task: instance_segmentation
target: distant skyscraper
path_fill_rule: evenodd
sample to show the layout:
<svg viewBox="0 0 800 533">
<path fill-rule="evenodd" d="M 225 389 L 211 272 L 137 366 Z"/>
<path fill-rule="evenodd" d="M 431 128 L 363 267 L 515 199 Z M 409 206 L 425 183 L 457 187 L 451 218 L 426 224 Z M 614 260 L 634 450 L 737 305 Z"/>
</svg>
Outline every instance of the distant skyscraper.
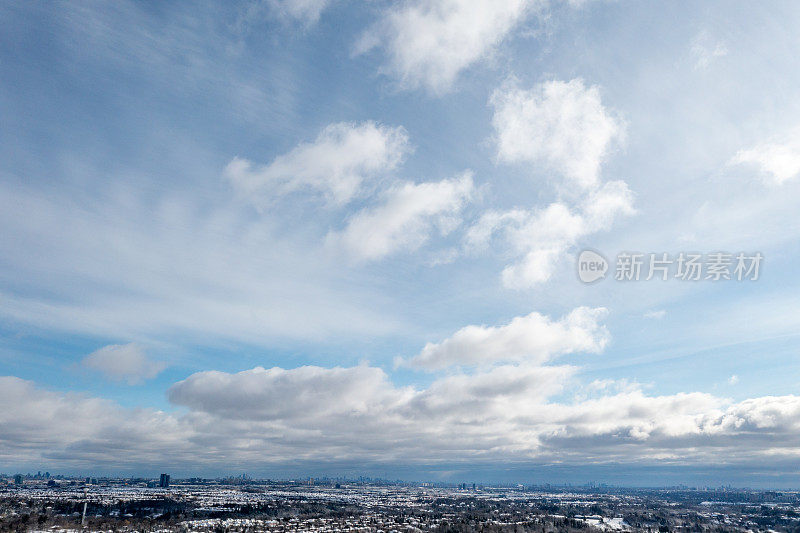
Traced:
<svg viewBox="0 0 800 533">
<path fill-rule="evenodd" d="M 22 485 L 23 483 L 23 476 L 20 474 L 18 474 L 14 476 L 14 481 L 15 485 Z"/>
<path fill-rule="evenodd" d="M 159 485 L 160 487 L 165 488 L 169 486 L 170 479 L 170 475 L 162 473 L 160 476 L 160 480 Z"/>
</svg>

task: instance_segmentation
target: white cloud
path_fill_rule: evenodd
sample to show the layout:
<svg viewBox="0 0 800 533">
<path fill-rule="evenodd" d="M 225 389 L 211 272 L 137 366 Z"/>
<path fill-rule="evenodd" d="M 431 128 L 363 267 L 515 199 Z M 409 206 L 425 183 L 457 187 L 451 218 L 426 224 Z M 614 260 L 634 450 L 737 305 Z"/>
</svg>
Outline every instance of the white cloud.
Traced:
<svg viewBox="0 0 800 533">
<path fill-rule="evenodd" d="M 552 81 L 541 83 L 529 90 L 523 90 L 510 83 L 494 92 L 489 101 L 494 108 L 493 123 L 498 160 L 507 163 L 539 164 L 559 173 L 575 184 L 587 189 L 596 186 L 599 180 L 601 166 L 613 141 L 622 139 L 624 130 L 622 122 L 607 111 L 602 104 L 598 86 L 586 87 L 582 80 L 574 79 L 568 82 Z"/>
<path fill-rule="evenodd" d="M 440 343 L 428 343 L 419 354 L 407 361 L 409 365 L 435 370 L 453 366 L 470 366 L 494 363 L 500 361 L 512 362 L 541 363 L 561 354 L 577 352 L 600 353 L 609 339 L 609 332 L 598 322 L 608 313 L 602 308 L 592 309 L 581 306 L 556 322 L 534 311 L 526 316 L 516 317 L 504 326 L 466 326 Z"/>
<path fill-rule="evenodd" d="M 734 374 L 735 375 L 731 375 L 728 380 L 728 384 L 733 385 L 735 385 L 739 383 L 739 378 L 738 376 Z"/>
<path fill-rule="evenodd" d="M 402 127 L 393 128 L 370 122 L 356 123 L 342 123 L 332 124 L 323 129 L 314 142 L 300 144 L 289 152 L 277 157 L 268 165 L 257 167 L 249 160 L 236 157 L 225 167 L 224 174 L 241 194 L 262 203 L 269 203 L 279 196 L 298 191 L 305 190 L 324 194 L 330 201 L 341 204 L 348 202 L 359 193 L 365 181 L 390 171 L 396 167 L 410 150 L 408 135 Z"/>
<path fill-rule="evenodd" d="M 495 211 L 489 211 L 482 214 L 478 221 L 471 226 L 464 235 L 464 244 L 467 251 L 479 251 L 487 247 L 490 243 L 495 233 L 510 225 L 519 225 L 529 218 L 530 214 L 527 210 L 519 209 L 515 209 L 503 212 Z"/>
<path fill-rule="evenodd" d="M 106 376 L 117 381 L 125 380 L 130 384 L 138 384 L 145 380 L 155 378 L 166 366 L 163 362 L 153 361 L 148 358 L 143 348 L 135 343 L 121 345 L 109 345 L 99 349 L 86 356 L 81 362 L 84 367 L 101 372 Z"/>
<path fill-rule="evenodd" d="M 609 182 L 586 196 L 575 210 L 563 202 L 555 202 L 542 209 L 529 211 L 517 209 L 504 212 L 491 211 L 483 215 L 465 234 L 464 243 L 467 251 L 476 251 L 488 245 L 497 233 L 510 245 L 518 259 L 503 270 L 502 281 L 506 287 L 518 289 L 528 288 L 549 280 L 568 250 L 581 238 L 599 231 L 607 230 L 618 217 L 634 214 L 633 194 L 623 181 Z"/>
<path fill-rule="evenodd" d="M 441 234 L 447 234 L 461 223 L 460 212 L 473 194 L 472 173 L 466 172 L 458 178 L 446 179 L 439 182 L 407 183 L 395 186 L 386 192 L 382 204 L 358 212 L 349 218 L 346 228 L 342 232 L 328 234 L 328 243 L 332 246 L 340 246 L 356 258 L 362 260 L 376 260 L 401 250 L 415 250 L 425 243 L 437 228 Z"/>
<path fill-rule="evenodd" d="M 609 181 L 587 196 L 579 206 L 586 224 L 585 230 L 586 234 L 609 229 L 617 218 L 621 216 L 631 216 L 637 212 L 633 206 L 634 194 L 623 180 Z"/>
<path fill-rule="evenodd" d="M 642 389 L 642 385 L 638 382 L 629 380 L 626 377 L 621 379 L 597 379 L 588 384 L 576 395 L 576 399 L 585 399 L 595 395 L 599 395 L 599 397 L 606 396 L 613 394 L 638 392 Z"/>
<path fill-rule="evenodd" d="M 387 11 L 380 22 L 365 34 L 357 46 L 356 53 L 362 53 L 376 46 L 383 46 L 387 59 L 386 71 L 397 78 L 404 87 L 411 88 L 424 87 L 435 93 L 443 93 L 450 89 L 461 71 L 485 57 L 531 12 L 542 6 L 544 2 L 537 0 L 508 0 L 499 2 L 492 0 L 415 0 L 396 4 Z"/>
<path fill-rule="evenodd" d="M 716 40 L 715 41 L 708 31 L 701 31 L 692 41 L 690 52 L 694 61 L 694 69 L 701 70 L 707 68 L 712 62 L 719 58 L 726 56 L 728 53 L 728 48 L 724 42 Z"/>
<path fill-rule="evenodd" d="M 304 417 L 317 418 L 336 415 L 366 414 L 379 404 L 396 402 L 398 398 L 385 373 L 380 369 L 366 366 L 327 369 L 314 366 L 306 366 L 290 370 L 279 368 L 264 369 L 260 367 L 234 374 L 212 371 L 197 373 L 174 385 L 169 392 L 170 401 L 203 412 L 213 413 L 227 418 L 267 420 Z M 334 397 L 339 399 L 334 402 L 328 401 Z"/>
<path fill-rule="evenodd" d="M 663 310 L 652 310 L 648 311 L 643 314 L 643 317 L 647 319 L 663 319 L 666 315 L 666 311 L 662 309 Z"/>
<path fill-rule="evenodd" d="M 428 389 L 416 392 L 408 400 L 403 409 L 405 415 L 418 419 L 448 419 L 463 423 L 465 418 L 474 417 L 479 424 L 489 417 L 507 418 L 512 413 L 535 409 L 545 403 L 547 398 L 562 391 L 566 382 L 575 372 L 575 368 L 567 366 L 541 366 L 525 364 L 523 365 L 503 365 L 475 375 L 460 374 L 450 375 L 434 381 Z"/>
<path fill-rule="evenodd" d="M 508 227 L 507 238 L 517 252 L 523 254 L 522 258 L 505 268 L 502 273 L 502 280 L 505 287 L 520 289 L 527 288 L 550 279 L 564 253 L 586 230 L 585 220 L 578 214 L 574 214 L 565 204 L 555 203 L 544 209 L 532 212 L 522 225 Z"/>
<path fill-rule="evenodd" d="M 71 467 L 96 469 L 100 465 L 110 468 L 117 468 L 122 465 L 145 464 L 155 462 L 165 465 L 180 458 L 186 451 L 184 440 L 191 437 L 190 429 L 175 418 L 160 411 L 148 409 L 126 409 L 111 401 L 77 394 L 52 392 L 38 388 L 32 382 L 13 377 L 0 377 L 0 426 L 4 427 L 0 435 L 0 460 L 6 465 L 43 462 Z"/>
<path fill-rule="evenodd" d="M 728 164 L 742 164 L 754 167 L 768 180 L 779 185 L 796 178 L 800 175 L 800 130 L 796 130 L 789 135 L 756 145 L 748 149 L 738 151 Z"/>
</svg>

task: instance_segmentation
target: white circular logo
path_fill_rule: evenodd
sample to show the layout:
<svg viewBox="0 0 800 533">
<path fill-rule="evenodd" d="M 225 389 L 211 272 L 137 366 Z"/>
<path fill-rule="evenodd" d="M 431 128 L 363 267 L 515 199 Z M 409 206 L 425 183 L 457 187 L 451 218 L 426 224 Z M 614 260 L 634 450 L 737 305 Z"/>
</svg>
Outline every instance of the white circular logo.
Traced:
<svg viewBox="0 0 800 533">
<path fill-rule="evenodd" d="M 591 250 L 584 250 L 579 255 L 577 263 L 578 276 L 581 281 L 585 283 L 591 283 L 604 278 L 608 268 L 608 262 L 603 256 L 598 253 Z"/>
</svg>

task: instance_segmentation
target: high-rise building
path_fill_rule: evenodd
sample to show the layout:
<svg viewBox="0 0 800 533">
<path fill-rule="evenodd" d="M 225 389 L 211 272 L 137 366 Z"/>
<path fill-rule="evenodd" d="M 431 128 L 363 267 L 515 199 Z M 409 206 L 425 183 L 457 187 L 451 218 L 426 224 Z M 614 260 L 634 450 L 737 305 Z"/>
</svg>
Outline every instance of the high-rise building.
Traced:
<svg viewBox="0 0 800 533">
<path fill-rule="evenodd" d="M 165 488 L 169 486 L 170 479 L 170 475 L 169 474 L 161 473 L 160 478 L 159 487 Z"/>
<path fill-rule="evenodd" d="M 15 485 L 22 485 L 23 483 L 23 476 L 20 474 L 16 474 L 14 477 L 14 481 Z"/>
</svg>

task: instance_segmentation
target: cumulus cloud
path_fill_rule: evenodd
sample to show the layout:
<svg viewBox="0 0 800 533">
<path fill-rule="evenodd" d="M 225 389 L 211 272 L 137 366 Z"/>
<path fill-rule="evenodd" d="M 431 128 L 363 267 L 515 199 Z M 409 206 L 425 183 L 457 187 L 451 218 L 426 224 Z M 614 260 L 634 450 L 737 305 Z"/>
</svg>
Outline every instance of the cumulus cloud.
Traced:
<svg viewBox="0 0 800 533">
<path fill-rule="evenodd" d="M 364 366 L 327 369 L 314 366 L 306 366 L 290 370 L 279 368 L 264 369 L 260 367 L 234 374 L 212 371 L 197 373 L 174 385 L 169 392 L 169 401 L 203 412 L 216 414 L 228 418 L 270 420 L 290 418 L 317 417 L 358 413 L 365 414 L 378 405 L 391 404 L 399 399 L 398 393 L 393 388 L 384 372 L 378 368 Z M 338 398 L 335 402 L 328 401 L 332 398 Z"/>
<path fill-rule="evenodd" d="M 728 164 L 736 165 L 740 164 L 753 167 L 769 182 L 780 185 L 797 178 L 800 173 L 800 130 L 795 130 L 792 134 L 779 138 L 775 138 L 771 140 L 737 152 Z"/>
<path fill-rule="evenodd" d="M 800 396 L 756 397 L 736 403 L 701 392 L 649 397 L 636 387 L 599 391 L 601 395 L 588 399 L 552 401 L 557 393 L 562 397 L 575 377 L 572 366 L 501 365 L 484 372 L 444 376 L 422 389 L 394 386 L 383 371 L 372 367 L 336 368 L 256 369 L 238 373 L 204 372 L 187 377 L 170 390 L 170 400 L 186 408 L 185 414 L 169 414 L 151 409 L 128 409 L 106 400 L 44 390 L 14 376 L 0 379 L 0 464 L 30 464 L 57 461 L 66 468 L 119 469 L 166 464 L 173 468 L 247 465 L 253 469 L 312 460 L 319 464 L 339 462 L 425 464 L 468 460 L 500 465 L 516 460 L 583 464 L 612 461 L 647 465 L 678 460 L 685 464 L 748 461 L 760 464 L 797 458 L 796 434 L 800 428 Z"/>
<path fill-rule="evenodd" d="M 138 384 L 145 380 L 155 378 L 166 366 L 163 362 L 150 360 L 142 347 L 135 343 L 121 345 L 109 345 L 99 349 L 86 356 L 80 363 L 86 368 L 98 371 L 110 378 L 119 381 L 125 380 L 130 384 Z"/>
<path fill-rule="evenodd" d="M 547 398 L 562 391 L 567 380 L 574 375 L 576 368 L 568 366 L 543 366 L 524 364 L 522 365 L 502 365 L 473 375 L 459 374 L 449 376 L 436 380 L 427 390 L 417 391 L 408 398 L 403 408 L 404 414 L 415 418 L 454 419 L 461 423 L 465 422 L 465 418 L 475 417 L 475 422 L 483 424 L 488 416 L 506 418 L 512 413 L 518 413 L 541 406 Z"/>
<path fill-rule="evenodd" d="M 229 420 L 260 424 L 270 428 L 282 427 L 301 432 L 323 432 L 327 440 L 338 441 L 352 431 L 351 446 L 365 451 L 353 440 L 372 431 L 381 433 L 368 437 L 381 443 L 379 453 L 406 453 L 389 444 L 397 438 L 402 440 L 411 437 L 431 442 L 454 429 L 448 424 L 463 425 L 469 420 L 481 423 L 491 419 L 511 420 L 527 408 L 536 409 L 550 396 L 562 391 L 567 380 L 574 375 L 575 369 L 569 366 L 503 365 L 476 374 L 454 374 L 436 380 L 426 389 L 394 386 L 382 369 L 363 366 L 347 368 L 302 367 L 293 369 L 259 368 L 234 374 L 219 372 L 195 374 L 173 386 L 168 394 L 172 402 L 203 414 Z M 462 431 L 484 434 L 485 429 L 464 427 Z"/>
<path fill-rule="evenodd" d="M 0 459 L 5 465 L 45 461 L 61 464 L 67 467 L 88 467 L 94 469 L 101 465 L 113 468 L 115 464 L 146 464 L 154 462 L 166 464 L 179 459 L 186 450 L 181 441 L 191 436 L 191 431 L 175 418 L 160 411 L 148 409 L 126 409 L 111 401 L 69 393 L 56 393 L 36 387 L 34 383 L 10 376 L 0 377 L 0 426 L 4 427 L 0 435 Z"/>
<path fill-rule="evenodd" d="M 408 183 L 394 186 L 384 194 L 383 204 L 361 210 L 350 217 L 346 226 L 342 231 L 329 234 L 328 245 L 341 247 L 358 260 L 376 260 L 401 250 L 415 250 L 425 243 L 436 229 L 443 235 L 450 232 L 461 223 L 460 212 L 473 194 L 472 174 L 468 171 L 459 177 L 438 182 Z"/>
<path fill-rule="evenodd" d="M 506 163 L 519 163 L 543 165 L 549 169 L 555 171 L 580 187 L 589 188 L 598 184 L 601 166 L 613 141 L 622 138 L 624 130 L 623 124 L 602 105 L 598 86 L 586 86 L 582 80 L 574 79 L 568 82 L 555 80 L 538 84 L 529 90 L 521 89 L 511 82 L 493 93 L 490 102 L 494 108 L 493 123 L 498 161 Z"/>
<path fill-rule="evenodd" d="M 461 71 L 487 56 L 527 15 L 543 6 L 543 0 L 510 0 L 499 2 L 491 0 L 415 0 L 396 4 L 387 10 L 380 22 L 364 34 L 356 48 L 358 54 L 377 46 L 384 48 L 387 59 L 386 72 L 396 77 L 405 88 L 425 87 L 435 93 L 443 93 L 450 89 Z"/>
<path fill-rule="evenodd" d="M 277 157 L 269 165 L 258 166 L 246 159 L 236 157 L 225 168 L 224 175 L 242 195 L 260 202 L 269 202 L 282 195 L 302 190 L 323 194 L 329 201 L 339 204 L 347 203 L 359 193 L 364 182 L 394 169 L 410 150 L 408 135 L 403 127 L 392 128 L 372 122 L 357 123 L 339 123 L 326 126 L 313 142 L 300 144 L 290 151 Z"/>
<path fill-rule="evenodd" d="M 408 360 L 409 365 L 434 370 L 454 366 L 470 366 L 495 363 L 499 361 L 514 362 L 541 363 L 561 354 L 577 352 L 600 353 L 609 340 L 609 332 L 598 321 L 607 315 L 606 309 L 579 307 L 557 321 L 536 312 L 514 318 L 507 324 L 500 326 L 467 326 L 459 330 L 450 337 L 438 343 L 428 343 L 419 354 Z"/>
<path fill-rule="evenodd" d="M 609 229 L 618 217 L 634 214 L 633 194 L 623 181 L 612 181 L 587 195 L 575 208 L 562 201 L 555 202 L 544 208 L 528 210 L 516 209 L 503 212 L 491 211 L 486 213 L 467 230 L 464 239 L 465 248 L 469 251 L 476 252 L 488 246 L 496 236 L 500 236 L 504 242 L 510 246 L 517 259 L 502 271 L 502 281 L 506 287 L 518 289 L 528 288 L 549 280 L 568 250 L 581 238 L 597 232 Z"/>
</svg>

